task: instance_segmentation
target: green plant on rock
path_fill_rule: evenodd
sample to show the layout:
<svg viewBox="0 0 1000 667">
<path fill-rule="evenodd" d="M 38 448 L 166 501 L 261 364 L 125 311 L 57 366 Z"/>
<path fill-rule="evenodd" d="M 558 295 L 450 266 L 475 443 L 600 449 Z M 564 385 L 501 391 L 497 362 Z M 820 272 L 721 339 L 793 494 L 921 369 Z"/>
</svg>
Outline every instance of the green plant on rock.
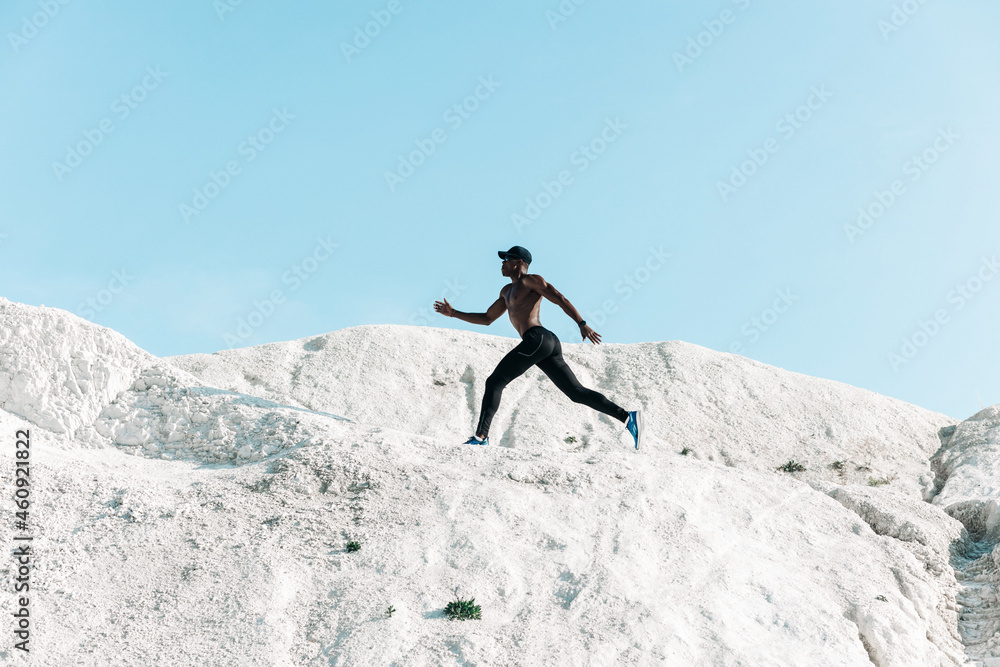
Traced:
<svg viewBox="0 0 1000 667">
<path fill-rule="evenodd" d="M 349 541 L 346 545 L 346 552 L 357 552 L 360 548 L 360 544 L 356 541 Z"/>
<path fill-rule="evenodd" d="M 681 450 L 680 454 L 686 456 L 688 455 L 693 451 L 687 447 L 685 447 Z"/>
<path fill-rule="evenodd" d="M 569 444 L 575 443 L 577 441 L 576 437 L 571 435 L 572 436 L 567 436 L 563 441 Z"/>
<path fill-rule="evenodd" d="M 791 473 L 805 471 L 806 469 L 802 464 L 797 462 L 793 460 L 789 460 L 789 461 L 782 465 L 777 468 L 777 470 Z"/>
<path fill-rule="evenodd" d="M 444 611 L 447 616 L 452 620 L 481 619 L 481 610 L 480 606 L 474 604 L 474 598 L 466 601 L 460 600 L 449 602 Z"/>
<path fill-rule="evenodd" d="M 391 605 L 388 608 L 388 610 L 386 612 L 389 617 L 391 617 L 393 612 L 396 611 Z"/>
<path fill-rule="evenodd" d="M 868 486 L 878 486 L 885 485 L 889 484 L 896 479 L 896 474 L 892 474 L 881 478 L 875 478 L 869 477 L 868 482 Z"/>
</svg>

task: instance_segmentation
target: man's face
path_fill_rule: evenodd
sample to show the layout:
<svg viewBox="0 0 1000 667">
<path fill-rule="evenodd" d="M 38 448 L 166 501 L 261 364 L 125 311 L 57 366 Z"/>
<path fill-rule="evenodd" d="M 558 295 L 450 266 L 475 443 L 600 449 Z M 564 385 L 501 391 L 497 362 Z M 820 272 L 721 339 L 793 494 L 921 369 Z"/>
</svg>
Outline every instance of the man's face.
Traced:
<svg viewBox="0 0 1000 667">
<path fill-rule="evenodd" d="M 511 275 L 516 272 L 520 262 L 520 259 L 508 258 L 502 261 L 501 270 L 502 275 L 507 276 Z"/>
</svg>

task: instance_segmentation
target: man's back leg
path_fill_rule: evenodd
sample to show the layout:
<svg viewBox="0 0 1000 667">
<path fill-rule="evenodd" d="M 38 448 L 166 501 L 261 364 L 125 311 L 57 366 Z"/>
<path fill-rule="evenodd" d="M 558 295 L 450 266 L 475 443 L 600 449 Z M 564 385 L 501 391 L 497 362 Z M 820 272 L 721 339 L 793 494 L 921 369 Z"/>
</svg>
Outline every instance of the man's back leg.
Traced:
<svg viewBox="0 0 1000 667">
<path fill-rule="evenodd" d="M 572 401 L 582 404 L 609 415 L 624 423 L 628 420 L 628 412 L 598 392 L 582 386 L 562 356 L 560 348 L 553 355 L 541 361 L 537 365 L 563 393 L 567 395 Z"/>
</svg>

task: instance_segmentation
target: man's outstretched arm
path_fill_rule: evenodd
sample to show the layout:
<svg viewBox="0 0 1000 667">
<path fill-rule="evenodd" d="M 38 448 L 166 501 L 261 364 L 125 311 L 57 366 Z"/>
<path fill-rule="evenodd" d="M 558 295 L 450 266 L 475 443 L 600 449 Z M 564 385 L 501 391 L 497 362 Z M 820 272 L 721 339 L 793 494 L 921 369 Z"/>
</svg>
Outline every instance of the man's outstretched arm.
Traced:
<svg viewBox="0 0 1000 667">
<path fill-rule="evenodd" d="M 549 300 L 557 305 L 578 324 L 584 320 L 578 311 L 563 294 L 539 275 L 529 274 L 523 280 L 523 284 L 536 291 Z M 583 339 L 588 339 L 595 344 L 600 344 L 600 335 L 588 326 L 584 324 L 579 328 Z"/>
<path fill-rule="evenodd" d="M 486 313 L 466 313 L 456 310 L 448 303 L 446 297 L 443 302 L 437 301 L 434 305 L 436 311 L 450 317 L 454 317 L 470 323 L 488 326 L 506 311 L 506 304 L 503 298 L 501 297 L 489 307 Z"/>
</svg>

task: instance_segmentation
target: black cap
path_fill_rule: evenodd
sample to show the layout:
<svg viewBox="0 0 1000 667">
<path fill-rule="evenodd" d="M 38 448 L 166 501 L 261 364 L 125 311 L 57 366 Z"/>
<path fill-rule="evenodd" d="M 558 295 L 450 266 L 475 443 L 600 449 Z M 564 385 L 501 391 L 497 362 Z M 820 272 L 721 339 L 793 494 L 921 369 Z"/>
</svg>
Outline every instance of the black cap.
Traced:
<svg viewBox="0 0 1000 667">
<path fill-rule="evenodd" d="M 523 260 L 526 264 L 530 264 L 532 260 L 531 253 L 523 247 L 519 246 L 513 246 L 507 251 L 498 251 L 498 254 L 501 259 L 513 258 Z"/>
</svg>

